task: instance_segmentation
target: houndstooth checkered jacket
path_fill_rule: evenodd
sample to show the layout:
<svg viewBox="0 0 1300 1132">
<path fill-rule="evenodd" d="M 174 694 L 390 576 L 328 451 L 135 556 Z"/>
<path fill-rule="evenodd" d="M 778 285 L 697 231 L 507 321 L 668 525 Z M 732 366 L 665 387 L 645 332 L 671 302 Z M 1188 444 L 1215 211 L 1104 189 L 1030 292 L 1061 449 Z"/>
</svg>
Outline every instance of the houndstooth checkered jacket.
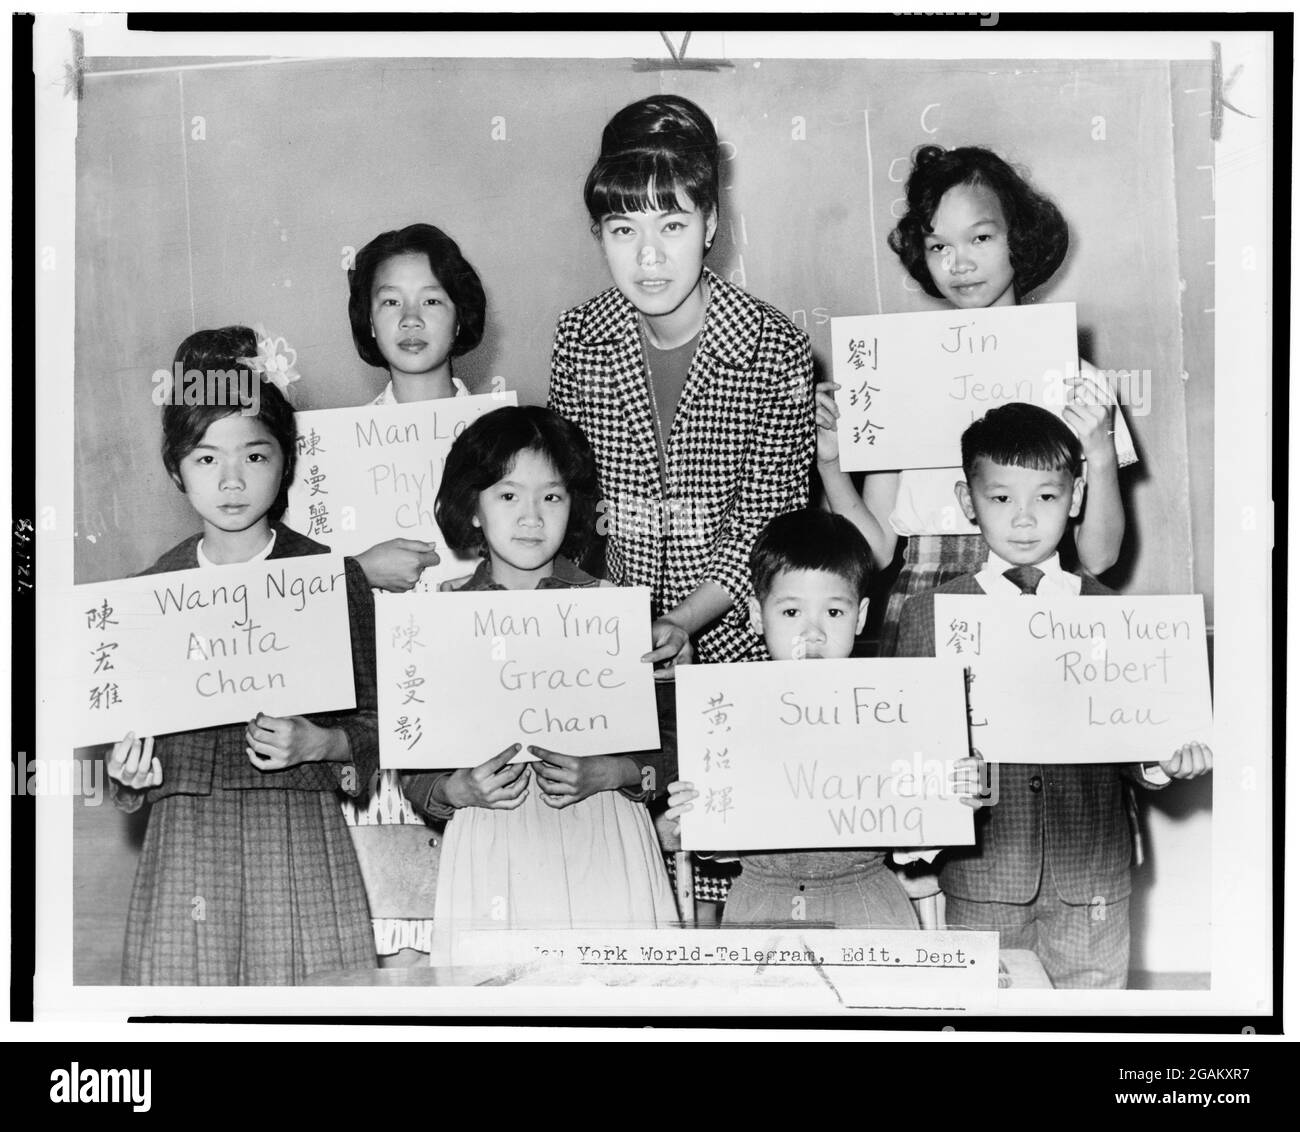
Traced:
<svg viewBox="0 0 1300 1132">
<path fill-rule="evenodd" d="M 751 594 L 747 557 L 757 534 L 776 515 L 807 505 L 809 476 L 814 450 L 813 375 L 809 340 L 783 314 L 705 269 L 712 289 L 707 316 L 667 443 L 666 486 L 662 483 L 638 317 L 632 304 L 614 287 L 561 316 L 554 340 L 549 406 L 582 428 L 595 449 L 600 474 L 602 527 L 607 535 L 608 576 L 617 584 L 650 586 L 655 616 L 672 608 L 706 580 L 718 583 L 733 597 L 734 609 L 695 640 L 698 658 L 707 663 L 763 657 L 762 644 L 744 623 Z"/>
<path fill-rule="evenodd" d="M 946 894 L 970 901 L 1028 904 L 1035 899 L 1041 887 L 1055 891 L 1065 904 L 1111 903 L 1129 895 L 1136 816 L 1129 783 L 1158 789 L 1143 777 L 1139 764 L 1073 764 L 1037 765 L 1000 763 L 996 803 L 976 812 L 974 846 L 945 849 L 939 883 Z M 913 596 L 903 608 L 896 656 L 930 657 L 935 655 L 934 594 L 985 594 L 973 574 L 966 574 L 931 591 Z M 1081 596 L 1109 595 L 1113 592 L 1088 575 L 1082 575 Z M 1167 756 L 1173 752 L 1152 752 L 1152 757 Z"/>
</svg>

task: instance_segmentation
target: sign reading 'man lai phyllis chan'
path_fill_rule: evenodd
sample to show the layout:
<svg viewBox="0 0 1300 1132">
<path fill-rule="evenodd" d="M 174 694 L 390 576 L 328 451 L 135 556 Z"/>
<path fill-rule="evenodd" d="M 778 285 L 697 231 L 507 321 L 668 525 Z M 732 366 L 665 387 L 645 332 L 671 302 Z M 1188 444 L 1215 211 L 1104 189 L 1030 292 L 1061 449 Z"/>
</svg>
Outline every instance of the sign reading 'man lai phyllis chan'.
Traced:
<svg viewBox="0 0 1300 1132">
<path fill-rule="evenodd" d="M 574 756 L 623 753 L 660 747 L 652 667 L 639 659 L 650 650 L 649 590 L 643 587 L 456 592 L 377 596 L 376 611 L 381 765 L 390 768 L 420 769 L 476 766 L 516 742 Z M 533 761 L 525 750 L 515 761 Z"/>
<path fill-rule="evenodd" d="M 246 721 L 260 712 L 283 716 L 347 710 L 356 707 L 345 578 L 341 556 L 315 555 L 157 574 L 74 587 L 66 615 L 75 619 L 67 638 L 79 643 L 66 683 L 69 708 L 77 712 L 76 745 L 115 742 L 132 730 L 138 736 L 157 735 Z"/>
<path fill-rule="evenodd" d="M 961 466 L 960 437 L 967 426 L 997 405 L 1014 401 L 1037 403 L 1060 415 L 1066 401 L 1067 380 L 1079 373 L 1074 303 L 1051 304 L 832 318 L 832 359 L 839 411 L 838 432 L 841 466 L 848 471 Z"/>
<path fill-rule="evenodd" d="M 941 656 L 957 658 L 970 667 L 971 742 L 988 761 L 1027 763 L 1105 763 L 1166 760 L 1187 741 L 1211 742 L 1213 726 L 1202 596 L 1198 595 L 1025 599 L 941 594 L 934 597 L 936 651 Z"/>
<path fill-rule="evenodd" d="M 688 665 L 677 669 L 677 701 L 679 777 L 694 784 L 700 795 L 681 821 L 683 849 L 703 850 L 955 845 L 973 842 L 972 811 L 951 790 L 952 763 L 968 754 L 964 679 L 961 667 L 949 661 L 924 659 L 848 660 Z"/>
<path fill-rule="evenodd" d="M 434 507 L 447 454 L 455 438 L 479 415 L 517 403 L 514 390 L 491 394 L 414 403 L 297 412 L 298 449 L 295 479 L 289 494 L 288 525 L 344 554 L 356 555 L 382 542 L 399 537 L 435 543 L 441 562 L 424 570 L 418 589 L 434 591 L 440 581 L 473 572 L 478 560 L 459 558 L 448 549 L 434 517 Z"/>
</svg>

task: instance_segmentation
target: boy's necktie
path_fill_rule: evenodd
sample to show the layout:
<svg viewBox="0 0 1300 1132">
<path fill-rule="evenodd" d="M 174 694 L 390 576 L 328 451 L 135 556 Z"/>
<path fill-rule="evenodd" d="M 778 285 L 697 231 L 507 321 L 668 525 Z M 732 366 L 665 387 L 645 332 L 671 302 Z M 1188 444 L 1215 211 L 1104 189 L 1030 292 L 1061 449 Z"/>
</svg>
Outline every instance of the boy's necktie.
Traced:
<svg viewBox="0 0 1300 1132">
<path fill-rule="evenodd" d="M 1044 576 L 1044 572 L 1033 566 L 1022 565 L 1013 567 L 1005 571 L 1003 576 L 1017 586 L 1023 595 L 1032 595 L 1036 593 L 1037 586 Z"/>
</svg>

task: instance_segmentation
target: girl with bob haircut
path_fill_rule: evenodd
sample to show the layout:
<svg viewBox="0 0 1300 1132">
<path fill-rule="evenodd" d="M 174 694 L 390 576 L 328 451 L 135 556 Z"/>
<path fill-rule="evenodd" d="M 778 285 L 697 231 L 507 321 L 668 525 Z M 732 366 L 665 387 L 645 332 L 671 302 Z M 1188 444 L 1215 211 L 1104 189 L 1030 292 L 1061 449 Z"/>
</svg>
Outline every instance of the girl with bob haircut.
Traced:
<svg viewBox="0 0 1300 1132">
<path fill-rule="evenodd" d="M 349 274 L 348 312 L 354 344 L 363 362 L 388 370 L 389 382 L 372 404 L 391 405 L 469 395 L 469 388 L 453 375 L 453 359 L 467 354 L 481 342 L 485 330 L 486 298 L 480 278 L 452 238 L 432 224 L 416 223 L 377 235 L 358 251 Z M 424 822 L 404 798 L 397 770 L 382 770 L 365 806 L 345 800 L 344 815 L 365 861 L 388 877 L 423 875 L 428 866 L 429 835 Z M 417 585 L 424 569 L 441 561 L 434 542 L 397 537 L 365 550 L 357 559 L 373 588 L 394 592 L 408 591 Z M 375 943 L 382 966 L 405 966 L 427 961 L 432 939 L 431 919 L 380 917 L 373 920 Z"/>
<path fill-rule="evenodd" d="M 888 237 L 889 245 L 925 292 L 959 310 L 1018 305 L 1050 279 L 1064 261 L 1069 245 L 1068 225 L 1058 207 L 991 149 L 969 146 L 951 150 L 928 144 L 915 152 L 906 191 L 908 211 Z M 833 382 L 824 382 L 817 389 L 817 467 L 829 507 L 858 526 L 882 568 L 893 560 L 900 536 L 906 543 L 904 562 L 890 592 L 880 635 L 879 654 L 893 655 L 903 606 L 909 597 L 984 566 L 989 550 L 952 495 L 960 469 L 913 469 L 865 474 L 860 494 L 839 464 Z M 1081 441 L 1087 463 L 1088 503 L 1074 530 L 1078 563 L 1089 573 L 1101 574 L 1117 562 L 1126 528 L 1117 470 L 1138 459 L 1122 413 L 1114 413 L 1116 398 L 1101 375 L 1082 359 L 1080 378 L 1067 382 L 1069 397 L 1062 416 Z"/>
<path fill-rule="evenodd" d="M 641 762 L 629 755 L 572 756 L 534 746 L 528 752 L 540 761 L 512 763 L 522 750 L 516 743 L 478 765 L 455 770 L 403 773 L 403 786 L 411 803 L 434 820 L 447 820 L 437 881 L 433 964 L 454 963 L 455 937 L 462 930 L 493 928 L 652 927 L 675 923 L 676 908 L 645 801 Z M 545 408 L 504 407 L 476 419 L 451 445 L 434 511 L 450 545 L 462 553 L 479 552 L 484 561 L 465 583 L 443 583 L 446 591 L 581 589 L 610 585 L 583 572 L 566 554 L 580 554 L 589 541 L 596 508 L 595 459 L 582 431 Z"/>
<path fill-rule="evenodd" d="M 357 709 L 325 715 L 277 718 L 260 713 L 252 721 L 139 740 L 132 732 L 114 746 L 107 766 L 115 803 L 128 812 L 152 806 L 129 906 L 123 964 L 124 985 L 280 985 L 300 983 L 317 971 L 374 967 L 375 959 L 362 874 L 339 809 L 339 794 L 359 792 L 378 765 L 373 599 L 358 564 L 344 558 Z M 163 555 L 145 575 L 330 552 L 278 522 L 294 467 L 296 436 L 293 412 L 276 385 L 262 382 L 258 415 L 245 415 L 238 405 L 166 405 L 163 414 L 163 460 L 168 472 L 201 519 L 201 530 Z M 183 341 L 174 361 L 181 371 L 236 370 L 260 352 L 254 331 L 238 326 L 196 332 Z"/>
</svg>

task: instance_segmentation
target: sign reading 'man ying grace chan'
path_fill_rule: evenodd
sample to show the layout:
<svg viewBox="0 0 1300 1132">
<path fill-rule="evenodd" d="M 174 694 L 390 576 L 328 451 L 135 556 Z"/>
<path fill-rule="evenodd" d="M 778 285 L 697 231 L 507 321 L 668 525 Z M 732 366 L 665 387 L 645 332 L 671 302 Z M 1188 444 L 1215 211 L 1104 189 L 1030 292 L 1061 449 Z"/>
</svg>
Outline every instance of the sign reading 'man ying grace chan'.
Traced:
<svg viewBox="0 0 1300 1132">
<path fill-rule="evenodd" d="M 402 404 L 305 411 L 297 413 L 298 445 L 296 474 L 289 495 L 288 525 L 340 553 L 354 556 L 384 541 L 400 537 L 435 543 L 441 562 L 425 569 L 417 589 L 433 591 L 441 581 L 473 572 L 478 560 L 457 557 L 447 547 L 433 514 L 447 453 L 456 437 L 474 420 L 485 413 L 518 403 L 515 391 L 500 391 L 493 394 Z"/>
<path fill-rule="evenodd" d="M 1067 382 L 1079 373 L 1075 308 L 1072 302 L 1004 307 L 832 318 L 832 363 L 839 417 L 838 434 L 841 467 L 847 471 L 960 467 L 960 434 L 974 421 L 999 404 L 1015 401 L 1036 403 L 1060 415 L 1066 402 Z"/>
<path fill-rule="evenodd" d="M 1213 723 L 1202 596 L 1198 595 L 1033 599 L 939 594 L 934 599 L 936 652 L 969 665 L 972 743 L 988 761 L 1026 763 L 1162 762 L 1188 741 L 1211 743 Z"/>
<path fill-rule="evenodd" d="M 517 742 L 576 757 L 657 749 L 660 745 L 652 666 L 640 660 L 650 649 L 650 596 L 646 587 L 601 587 L 589 589 L 500 590 L 376 596 L 376 617 L 381 765 L 388 768 L 419 769 L 476 766 Z M 535 761 L 525 750 L 513 761 Z"/>
<path fill-rule="evenodd" d="M 681 821 L 682 848 L 701 850 L 940 846 L 973 844 L 972 812 L 951 789 L 952 763 L 968 754 L 964 676 L 961 666 L 950 661 L 919 658 L 799 661 L 682 666 L 677 669 L 678 777 L 693 784 L 700 794 Z"/>
<path fill-rule="evenodd" d="M 68 619 L 66 640 L 77 641 L 74 659 L 58 685 L 60 702 L 75 716 L 74 743 L 79 746 L 120 741 L 129 730 L 142 737 L 247 721 L 259 713 L 282 716 L 349 710 L 356 705 L 344 566 L 338 555 L 317 555 L 187 570 L 73 587 L 62 614 Z"/>
</svg>

